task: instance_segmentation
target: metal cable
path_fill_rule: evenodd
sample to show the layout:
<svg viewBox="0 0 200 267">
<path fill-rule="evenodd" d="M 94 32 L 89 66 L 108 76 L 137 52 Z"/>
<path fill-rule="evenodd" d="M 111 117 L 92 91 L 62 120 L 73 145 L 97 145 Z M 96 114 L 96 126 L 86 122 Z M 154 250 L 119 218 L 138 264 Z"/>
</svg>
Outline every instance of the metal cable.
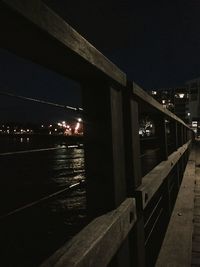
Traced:
<svg viewBox="0 0 200 267">
<path fill-rule="evenodd" d="M 68 105 L 64 105 L 51 102 L 37 99 L 23 96 L 11 93 L 4 91 L 0 91 L 0 95 L 8 96 L 11 97 L 23 100 L 28 101 L 34 102 L 47 105 L 56 107 L 65 109 L 66 110 L 82 113 L 83 111 L 83 109 L 79 107 L 73 107 Z"/>
</svg>

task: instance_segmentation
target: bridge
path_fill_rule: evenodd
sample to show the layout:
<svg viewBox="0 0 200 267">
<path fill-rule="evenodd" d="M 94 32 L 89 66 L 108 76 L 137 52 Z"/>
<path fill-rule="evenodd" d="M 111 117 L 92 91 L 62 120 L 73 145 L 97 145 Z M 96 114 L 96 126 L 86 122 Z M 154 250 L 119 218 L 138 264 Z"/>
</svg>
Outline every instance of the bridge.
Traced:
<svg viewBox="0 0 200 267">
<path fill-rule="evenodd" d="M 193 213 L 193 192 L 194 182 L 196 178 L 196 202 L 198 208 L 199 177 L 195 177 L 195 151 L 191 152 L 194 135 L 190 128 L 178 117 L 163 107 L 132 81 L 128 80 L 126 74 L 110 61 L 45 4 L 39 0 L 1 0 L 0 5 L 0 24 L 1 30 L 0 47 L 76 81 L 81 85 L 83 102 L 84 118 L 84 144 L 87 185 L 86 189 L 87 199 L 88 225 L 44 262 L 41 266 L 71 267 L 136 266 L 190 266 L 192 251 Z M 139 122 L 141 117 L 149 115 L 155 125 L 155 134 L 151 137 L 139 137 Z M 193 262 L 194 266 L 199 266 L 198 255 L 194 252 Z M 197 207 L 196 221 L 199 216 Z M 193 230 L 198 230 L 198 224 Z M 199 242 L 193 242 L 195 247 Z"/>
</svg>

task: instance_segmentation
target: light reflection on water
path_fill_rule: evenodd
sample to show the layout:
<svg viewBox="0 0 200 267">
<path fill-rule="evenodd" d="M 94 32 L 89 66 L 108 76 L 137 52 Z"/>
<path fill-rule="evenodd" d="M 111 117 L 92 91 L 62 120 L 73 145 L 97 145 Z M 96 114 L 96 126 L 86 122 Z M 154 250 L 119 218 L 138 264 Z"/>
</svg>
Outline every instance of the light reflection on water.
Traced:
<svg viewBox="0 0 200 267">
<path fill-rule="evenodd" d="M 57 185 L 62 186 L 66 186 L 78 181 L 85 179 L 84 166 L 84 153 L 83 149 L 71 148 L 64 148 L 66 149 L 62 149 L 56 150 L 54 152 L 54 163 L 53 161 L 54 177 L 53 176 L 52 179 Z"/>
<path fill-rule="evenodd" d="M 0 254 L 2 261 L 5 259 L 9 265 L 14 267 L 21 266 L 36 266 L 57 249 L 82 228 L 86 220 L 86 208 L 85 187 L 80 187 L 42 204 L 26 210 L 8 219 L 1 223 L 1 235 L 2 241 L 5 245 Z M 65 188 L 72 184 L 85 179 L 84 162 L 84 148 L 67 148 L 67 144 L 52 143 L 44 144 L 42 148 L 55 147 L 58 149 L 53 150 L 21 154 L 10 155 L 6 157 L 0 157 L 0 166 L 3 179 L 0 179 L 1 201 L 5 205 L 1 207 L 2 215 L 14 209 L 18 208 L 49 194 Z M 35 142 L 30 138 L 29 142 L 26 140 L 22 143 L 21 150 L 28 149 L 36 149 L 41 148 L 42 143 Z M 21 139 L 17 139 L 17 144 L 12 140 L 11 145 L 7 151 L 19 151 Z M 7 256 L 11 251 L 14 256 L 13 260 Z"/>
</svg>

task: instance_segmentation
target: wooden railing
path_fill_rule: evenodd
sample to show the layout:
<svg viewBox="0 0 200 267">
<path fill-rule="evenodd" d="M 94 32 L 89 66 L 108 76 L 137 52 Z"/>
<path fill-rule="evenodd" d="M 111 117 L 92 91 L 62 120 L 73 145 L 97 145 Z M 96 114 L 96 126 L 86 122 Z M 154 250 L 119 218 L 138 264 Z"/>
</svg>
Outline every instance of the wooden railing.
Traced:
<svg viewBox="0 0 200 267">
<path fill-rule="evenodd" d="M 88 217 L 91 223 L 69 242 L 52 255 L 42 266 L 95 266 L 154 266 L 155 261 L 166 230 L 179 188 L 190 150 L 193 134 L 189 127 L 179 118 L 166 109 L 133 82 L 128 82 L 125 74 L 97 50 L 45 4 L 39 0 L 1 0 L 0 5 L 0 20 L 1 30 L 0 41 L 1 47 L 36 63 L 44 66 L 80 83 L 82 89 L 85 126 L 84 131 L 84 142 L 87 184 L 86 188 Z M 155 123 L 155 135 L 151 138 L 139 138 L 139 120 L 144 114 L 148 114 Z M 171 131 L 167 133 L 167 124 L 171 124 Z"/>
</svg>

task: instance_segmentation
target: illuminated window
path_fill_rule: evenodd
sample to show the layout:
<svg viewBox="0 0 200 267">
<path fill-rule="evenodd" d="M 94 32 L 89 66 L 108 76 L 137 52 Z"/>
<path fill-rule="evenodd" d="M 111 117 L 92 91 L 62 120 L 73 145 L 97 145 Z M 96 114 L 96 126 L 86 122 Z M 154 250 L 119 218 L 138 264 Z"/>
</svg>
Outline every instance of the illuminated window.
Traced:
<svg viewBox="0 0 200 267">
<path fill-rule="evenodd" d="M 192 127 L 197 127 L 197 121 L 192 121 Z"/>
</svg>

